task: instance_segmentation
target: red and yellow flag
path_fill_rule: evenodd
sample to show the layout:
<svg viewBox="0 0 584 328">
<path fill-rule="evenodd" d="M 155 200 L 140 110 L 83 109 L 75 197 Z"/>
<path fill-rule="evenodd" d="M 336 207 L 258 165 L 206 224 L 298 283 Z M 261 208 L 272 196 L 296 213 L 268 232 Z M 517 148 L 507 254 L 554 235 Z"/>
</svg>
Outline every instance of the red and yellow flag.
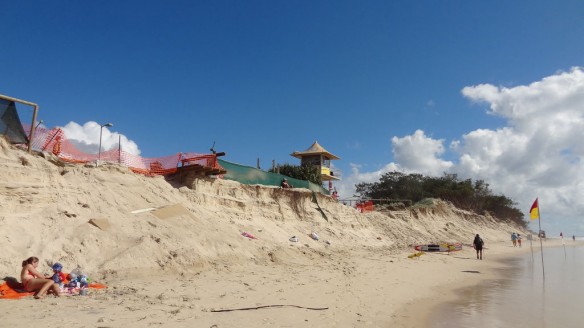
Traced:
<svg viewBox="0 0 584 328">
<path fill-rule="evenodd" d="M 530 219 L 533 220 L 539 219 L 539 211 L 538 202 L 538 198 L 536 198 L 536 199 L 531 207 L 530 212 Z"/>
</svg>

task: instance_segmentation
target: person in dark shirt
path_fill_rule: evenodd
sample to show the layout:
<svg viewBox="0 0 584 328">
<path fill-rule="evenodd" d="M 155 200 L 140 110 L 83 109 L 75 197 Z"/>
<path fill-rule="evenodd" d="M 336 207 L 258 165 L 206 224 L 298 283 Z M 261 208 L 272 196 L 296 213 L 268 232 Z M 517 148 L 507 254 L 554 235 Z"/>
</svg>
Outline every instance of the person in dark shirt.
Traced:
<svg viewBox="0 0 584 328">
<path fill-rule="evenodd" d="M 291 188 L 292 186 L 288 184 L 288 182 L 286 178 L 284 178 L 281 183 L 281 187 L 284 188 Z"/>
<path fill-rule="evenodd" d="M 475 249 L 477 253 L 477 259 L 483 260 L 482 259 L 482 252 L 484 244 L 483 240 L 482 239 L 479 235 L 480 234 L 476 234 L 476 235 L 473 242 L 473 246 Z"/>
</svg>

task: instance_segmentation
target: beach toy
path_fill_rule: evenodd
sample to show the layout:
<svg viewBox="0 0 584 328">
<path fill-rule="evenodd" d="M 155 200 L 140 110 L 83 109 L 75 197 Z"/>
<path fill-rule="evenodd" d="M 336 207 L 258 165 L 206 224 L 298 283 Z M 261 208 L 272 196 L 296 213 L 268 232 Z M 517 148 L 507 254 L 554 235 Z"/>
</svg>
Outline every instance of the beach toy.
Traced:
<svg viewBox="0 0 584 328">
<path fill-rule="evenodd" d="M 78 267 L 72 270 L 70 274 L 72 274 L 73 276 L 73 274 L 77 277 L 84 275 L 83 272 L 82 272 L 80 267 L 78 265 Z"/>
<path fill-rule="evenodd" d="M 242 232 L 242 236 L 252 239 L 257 239 L 256 237 L 246 232 Z"/>
<path fill-rule="evenodd" d="M 82 275 L 79 279 L 79 283 L 81 288 L 84 288 L 88 286 L 89 284 L 89 279 L 86 275 Z"/>
<path fill-rule="evenodd" d="M 414 253 L 408 256 L 408 258 L 412 259 L 413 258 L 417 258 L 426 253 L 422 252 L 421 250 L 420 252 Z"/>
<path fill-rule="evenodd" d="M 80 282 L 81 277 L 84 276 L 84 273 L 82 272 L 80 267 L 78 267 L 74 269 L 69 273 L 69 280 L 72 282 Z"/>
</svg>

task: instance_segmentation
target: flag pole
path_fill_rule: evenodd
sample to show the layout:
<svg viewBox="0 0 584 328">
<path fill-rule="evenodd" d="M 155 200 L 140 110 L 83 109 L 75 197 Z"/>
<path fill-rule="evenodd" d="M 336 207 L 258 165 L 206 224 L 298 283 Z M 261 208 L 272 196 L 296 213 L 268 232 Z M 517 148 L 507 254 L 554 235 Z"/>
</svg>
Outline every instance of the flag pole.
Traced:
<svg viewBox="0 0 584 328">
<path fill-rule="evenodd" d="M 531 258 L 533 264 L 534 259 L 533 250 L 533 246 L 532 241 L 533 237 L 530 233 L 529 237 L 531 252 Z"/>
<path fill-rule="evenodd" d="M 539 208 L 539 204 L 537 204 L 538 208 L 538 218 L 539 234 L 538 234 L 540 241 L 541 253 L 542 265 L 542 269 L 543 279 L 545 282 L 545 272 L 544 263 L 543 250 L 543 246 L 541 234 L 541 212 Z"/>
<path fill-rule="evenodd" d="M 565 243 L 563 235 L 563 233 L 562 231 L 560 235 L 561 237 L 564 250 L 565 258 L 565 259 L 567 258 L 566 251 Z"/>
</svg>

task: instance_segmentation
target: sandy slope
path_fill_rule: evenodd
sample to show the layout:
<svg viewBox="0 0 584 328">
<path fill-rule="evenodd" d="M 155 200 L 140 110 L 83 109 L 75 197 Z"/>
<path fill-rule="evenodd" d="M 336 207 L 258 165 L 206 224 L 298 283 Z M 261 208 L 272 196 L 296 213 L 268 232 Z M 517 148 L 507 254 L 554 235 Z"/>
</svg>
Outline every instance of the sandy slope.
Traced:
<svg viewBox="0 0 584 328">
<path fill-rule="evenodd" d="M 517 251 L 508 246 L 509 234 L 519 228 L 454 208 L 440 201 L 406 210 L 362 214 L 325 196 L 315 195 L 322 214 L 308 190 L 241 185 L 235 182 L 212 179 L 198 180 L 187 186 L 159 177 L 144 177 L 114 165 L 95 167 L 61 164 L 48 154 L 37 156 L 13 148 L 0 139 L 0 276 L 18 277 L 21 260 L 33 255 L 46 262 L 59 261 L 69 270 L 78 265 L 95 280 L 108 284 L 110 289 L 88 296 L 41 300 L 0 301 L 5 310 L 2 321 L 10 326 L 24 326 L 41 320 L 47 324 L 114 327 L 159 325 L 194 327 L 265 327 L 289 327 L 297 325 L 320 327 L 388 326 L 392 322 L 404 326 L 419 324 L 419 315 L 412 317 L 406 305 L 435 297 L 440 286 L 458 286 L 475 282 L 487 276 L 496 265 L 494 261 L 476 261 L 473 250 L 468 248 L 453 255 L 427 254 L 416 260 L 407 259 L 412 244 L 459 240 L 469 245 L 475 233 L 480 233 L 494 258 Z M 287 303 L 304 307 L 324 307 L 328 310 L 312 310 L 290 307 L 215 313 L 212 309 L 249 307 Z M 89 219 L 106 219 L 111 227 L 104 231 L 88 223 Z M 318 242 L 309 238 L 311 231 L 320 235 Z M 255 240 L 243 237 L 242 231 L 257 236 Z M 484 275 L 470 275 L 464 271 L 482 271 Z M 300 243 L 289 242 L 291 236 L 299 237 Z M 48 273 L 50 267 L 44 263 L 40 268 Z M 158 207 L 159 211 L 137 211 Z"/>
</svg>

